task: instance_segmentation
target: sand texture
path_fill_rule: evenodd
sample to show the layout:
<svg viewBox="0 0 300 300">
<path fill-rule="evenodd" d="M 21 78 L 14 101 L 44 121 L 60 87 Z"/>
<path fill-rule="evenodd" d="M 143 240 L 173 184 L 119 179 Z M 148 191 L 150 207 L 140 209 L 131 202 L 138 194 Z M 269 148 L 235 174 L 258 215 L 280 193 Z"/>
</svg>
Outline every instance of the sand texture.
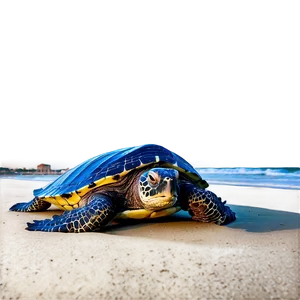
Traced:
<svg viewBox="0 0 300 300">
<path fill-rule="evenodd" d="M 210 189 L 227 201 L 237 215 L 237 221 L 227 226 L 193 222 L 185 212 L 180 212 L 169 218 L 136 224 L 113 224 L 104 232 L 76 234 L 29 232 L 24 229 L 28 221 L 50 217 L 57 212 L 52 210 L 40 213 L 26 213 L 8 212 L 9 207 L 17 202 L 26 202 L 32 199 L 32 189 L 44 186 L 43 182 L 0 179 L 1 195 L 0 201 L 1 211 L 0 249 L 1 253 L 1 280 L 0 284 L 1 299 L 177 299 L 299 299 L 299 219 L 300 191 L 259 188 L 224 186 L 211 186 Z"/>
</svg>

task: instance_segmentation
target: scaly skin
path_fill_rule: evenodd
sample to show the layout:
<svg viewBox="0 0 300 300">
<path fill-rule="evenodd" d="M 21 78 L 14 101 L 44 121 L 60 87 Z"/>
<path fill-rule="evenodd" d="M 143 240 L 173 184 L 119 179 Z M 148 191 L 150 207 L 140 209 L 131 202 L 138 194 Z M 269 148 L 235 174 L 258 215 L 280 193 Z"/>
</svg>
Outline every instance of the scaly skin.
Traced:
<svg viewBox="0 0 300 300">
<path fill-rule="evenodd" d="M 225 207 L 226 201 L 222 202 L 220 197 L 218 197 L 212 192 L 198 187 L 189 182 L 185 182 L 180 184 L 180 202 L 183 210 L 188 210 L 193 220 L 203 222 L 213 222 L 219 225 L 224 225 L 230 223 L 236 219 L 235 214 L 227 205 Z"/>
<path fill-rule="evenodd" d="M 51 205 L 51 203 L 41 200 L 38 198 L 34 198 L 33 200 L 27 203 L 18 203 L 14 205 L 10 208 L 11 211 L 28 212 L 44 211 L 48 209 Z"/>
<path fill-rule="evenodd" d="M 70 211 L 65 211 L 61 216 L 55 215 L 52 219 L 38 220 L 34 220 L 33 223 L 27 223 L 28 227 L 26 229 L 30 231 L 40 231 L 63 232 L 73 232 L 77 233 L 82 232 L 99 230 L 99 229 L 107 224 L 116 214 L 110 197 L 102 194 L 94 194 L 92 197 L 90 202 L 84 207 L 80 208 Z"/>
</svg>

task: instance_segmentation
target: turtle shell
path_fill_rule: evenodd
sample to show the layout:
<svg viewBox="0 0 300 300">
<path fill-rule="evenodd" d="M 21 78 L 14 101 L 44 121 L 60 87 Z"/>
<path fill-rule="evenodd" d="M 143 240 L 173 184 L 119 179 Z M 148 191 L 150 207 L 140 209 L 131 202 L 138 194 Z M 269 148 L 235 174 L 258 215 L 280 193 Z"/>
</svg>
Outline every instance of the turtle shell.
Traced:
<svg viewBox="0 0 300 300">
<path fill-rule="evenodd" d="M 70 210 L 78 207 L 78 203 L 83 196 L 90 191 L 98 187 L 119 181 L 123 177 L 127 175 L 130 171 L 150 165 L 177 169 L 183 176 L 195 184 L 202 188 L 208 187 L 208 184 L 188 162 L 173 152 L 161 146 L 150 144 L 125 148 L 102 154 L 88 160 L 71 169 L 43 188 L 34 190 L 34 196 L 51 203 L 65 210 Z"/>
</svg>

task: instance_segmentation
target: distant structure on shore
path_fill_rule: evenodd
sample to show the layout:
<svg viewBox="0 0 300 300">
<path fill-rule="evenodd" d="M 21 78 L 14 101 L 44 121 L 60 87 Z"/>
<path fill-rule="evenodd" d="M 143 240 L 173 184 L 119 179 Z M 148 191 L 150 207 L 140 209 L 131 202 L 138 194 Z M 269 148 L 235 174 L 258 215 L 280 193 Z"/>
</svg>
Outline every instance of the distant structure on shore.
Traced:
<svg viewBox="0 0 300 300">
<path fill-rule="evenodd" d="M 69 170 L 69 168 L 63 169 L 52 170 L 50 165 L 42 163 L 43 164 L 38 165 L 37 168 L 38 169 L 31 168 L 33 169 L 20 168 L 12 169 L 5 167 L 0 167 L 0 175 L 60 175 L 64 173 Z"/>
<path fill-rule="evenodd" d="M 43 174 L 47 174 L 51 173 L 51 166 L 47 164 L 41 164 L 37 166 L 37 170 L 38 172 Z"/>
<path fill-rule="evenodd" d="M 59 170 L 58 171 L 62 174 L 68 171 L 70 169 L 68 168 Z"/>
</svg>

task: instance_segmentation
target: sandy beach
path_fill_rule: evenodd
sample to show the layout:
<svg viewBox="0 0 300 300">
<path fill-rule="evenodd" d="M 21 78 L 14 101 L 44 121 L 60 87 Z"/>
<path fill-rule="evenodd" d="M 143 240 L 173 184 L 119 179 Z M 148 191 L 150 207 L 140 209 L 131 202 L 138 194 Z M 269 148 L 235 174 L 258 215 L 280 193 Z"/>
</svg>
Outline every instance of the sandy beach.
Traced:
<svg viewBox="0 0 300 300">
<path fill-rule="evenodd" d="M 26 213 L 8 212 L 9 207 L 17 202 L 26 202 L 32 199 L 32 190 L 44 186 L 45 182 L 5 179 L 0 179 L 1 196 L 0 200 L 1 210 L 1 284 L 1 299 L 177 299 L 299 299 L 299 254 L 300 242 L 299 238 L 300 226 L 299 219 L 300 191 L 263 188 L 211 185 L 209 189 L 228 201 L 229 206 L 237 213 L 237 221 L 227 226 L 192 222 L 187 213 L 180 212 L 171 217 L 153 222 L 144 222 L 136 224 L 112 224 L 103 232 L 76 234 L 29 232 L 25 230 L 26 222 L 50 217 L 57 212 L 53 206 L 50 211 L 39 213 Z"/>
</svg>

